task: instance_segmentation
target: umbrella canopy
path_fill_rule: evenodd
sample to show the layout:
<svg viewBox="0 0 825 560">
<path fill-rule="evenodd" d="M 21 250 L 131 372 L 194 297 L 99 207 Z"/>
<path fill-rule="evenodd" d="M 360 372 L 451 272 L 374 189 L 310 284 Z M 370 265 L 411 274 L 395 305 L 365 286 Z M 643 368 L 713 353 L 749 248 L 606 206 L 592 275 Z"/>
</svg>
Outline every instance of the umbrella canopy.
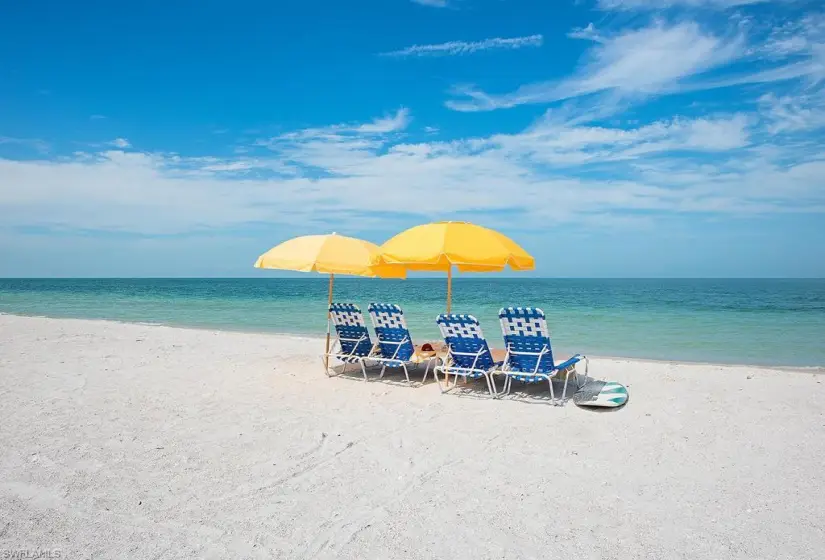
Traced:
<svg viewBox="0 0 825 560">
<path fill-rule="evenodd" d="M 533 270 L 535 266 L 535 259 L 513 240 L 497 231 L 467 222 L 438 222 L 416 226 L 398 234 L 383 244 L 375 264 L 379 266 L 400 265 L 408 270 L 419 271 L 444 271 L 448 273 L 447 313 L 451 308 L 451 282 L 453 265 L 463 272 L 489 272 L 502 271 L 508 266 L 514 270 Z"/>
<path fill-rule="evenodd" d="M 314 272 L 388 278 L 405 278 L 404 267 L 375 262 L 380 251 L 378 246 L 365 240 L 344 236 L 334 233 L 329 235 L 312 235 L 293 238 L 274 247 L 259 257 L 254 266 L 258 268 L 277 269 L 305 272 Z"/>
<path fill-rule="evenodd" d="M 293 238 L 274 247 L 260 256 L 254 264 L 255 268 L 278 269 L 305 272 L 329 273 L 328 306 L 332 303 L 332 298 L 335 274 L 390 278 L 404 278 L 406 274 L 403 266 L 376 262 L 380 247 L 370 242 L 333 233 L 329 235 L 312 235 Z M 325 356 L 325 364 L 327 368 L 330 342 L 330 317 L 328 309 Z"/>
</svg>

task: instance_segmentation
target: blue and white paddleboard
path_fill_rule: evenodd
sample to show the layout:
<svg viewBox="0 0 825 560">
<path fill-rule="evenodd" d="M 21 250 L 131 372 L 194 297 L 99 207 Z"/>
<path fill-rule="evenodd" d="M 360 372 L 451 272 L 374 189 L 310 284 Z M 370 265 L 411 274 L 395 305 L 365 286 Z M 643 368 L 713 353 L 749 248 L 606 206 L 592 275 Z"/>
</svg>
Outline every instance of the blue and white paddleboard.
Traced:
<svg viewBox="0 0 825 560">
<path fill-rule="evenodd" d="M 625 404 L 629 397 L 627 388 L 619 383 L 594 380 L 589 382 L 583 387 L 578 390 L 572 397 L 574 404 L 585 407 L 603 407 L 612 408 L 619 407 Z"/>
</svg>

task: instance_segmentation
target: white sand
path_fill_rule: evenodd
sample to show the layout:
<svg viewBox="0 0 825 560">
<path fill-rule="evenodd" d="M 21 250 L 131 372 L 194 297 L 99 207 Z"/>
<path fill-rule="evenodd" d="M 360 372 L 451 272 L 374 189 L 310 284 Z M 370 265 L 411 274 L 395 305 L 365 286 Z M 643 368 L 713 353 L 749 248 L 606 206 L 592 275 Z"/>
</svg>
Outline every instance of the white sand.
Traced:
<svg viewBox="0 0 825 560">
<path fill-rule="evenodd" d="M 324 377 L 316 339 L 204 331 L 100 322 L 0 316 L 0 550 L 60 549 L 62 558 L 475 558 L 817 559 L 825 557 L 825 375 L 762 369 L 598 359 L 591 362 L 592 375 L 628 384 L 632 399 L 624 409 L 605 413 L 512 400 L 493 401 L 466 395 L 441 395 L 434 384 L 413 389 L 391 382 Z"/>
</svg>

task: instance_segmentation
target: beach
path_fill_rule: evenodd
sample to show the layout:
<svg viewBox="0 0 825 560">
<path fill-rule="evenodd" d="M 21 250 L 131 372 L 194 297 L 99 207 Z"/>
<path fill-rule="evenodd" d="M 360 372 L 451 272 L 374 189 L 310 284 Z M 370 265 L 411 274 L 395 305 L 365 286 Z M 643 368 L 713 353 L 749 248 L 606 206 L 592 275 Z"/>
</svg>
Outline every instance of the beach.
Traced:
<svg viewBox="0 0 825 560">
<path fill-rule="evenodd" d="M 326 378 L 318 339 L 278 334 L 260 334 L 97 321 L 0 315 L 0 550 L 60 550 L 60 558 L 468 558 L 821 559 L 825 541 L 825 377 L 817 371 L 595 358 L 589 363 L 592 377 L 625 383 L 631 395 L 626 407 L 597 413 L 569 403 L 559 408 L 537 398 L 487 399 L 482 388 L 443 395 L 434 383 L 406 387 L 398 373 L 365 384 L 359 375 Z"/>
</svg>

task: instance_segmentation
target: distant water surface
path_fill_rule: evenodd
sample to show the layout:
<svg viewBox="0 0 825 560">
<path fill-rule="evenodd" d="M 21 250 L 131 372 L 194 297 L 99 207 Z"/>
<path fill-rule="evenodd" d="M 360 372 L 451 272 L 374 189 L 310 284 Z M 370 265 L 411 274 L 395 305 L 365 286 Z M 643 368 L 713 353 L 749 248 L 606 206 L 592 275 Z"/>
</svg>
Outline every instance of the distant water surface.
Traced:
<svg viewBox="0 0 825 560">
<path fill-rule="evenodd" d="M 487 277 L 460 278 L 454 282 L 453 312 L 470 312 L 479 318 L 488 338 L 501 347 L 497 310 L 503 306 L 533 305 L 543 308 L 548 317 L 554 346 L 562 353 L 579 352 L 594 355 L 764 365 L 825 366 L 825 280 L 565 279 L 524 279 Z M 325 331 L 326 277 L 310 276 L 298 279 L 261 278 L 249 279 L 0 279 L 0 312 L 27 315 L 115 320 L 220 329 L 318 335 Z M 370 301 L 399 303 L 404 310 L 414 337 L 419 340 L 439 338 L 434 317 L 444 309 L 445 281 L 441 279 L 382 280 L 338 278 L 335 284 L 335 301 L 357 302 L 365 310 Z"/>
</svg>

